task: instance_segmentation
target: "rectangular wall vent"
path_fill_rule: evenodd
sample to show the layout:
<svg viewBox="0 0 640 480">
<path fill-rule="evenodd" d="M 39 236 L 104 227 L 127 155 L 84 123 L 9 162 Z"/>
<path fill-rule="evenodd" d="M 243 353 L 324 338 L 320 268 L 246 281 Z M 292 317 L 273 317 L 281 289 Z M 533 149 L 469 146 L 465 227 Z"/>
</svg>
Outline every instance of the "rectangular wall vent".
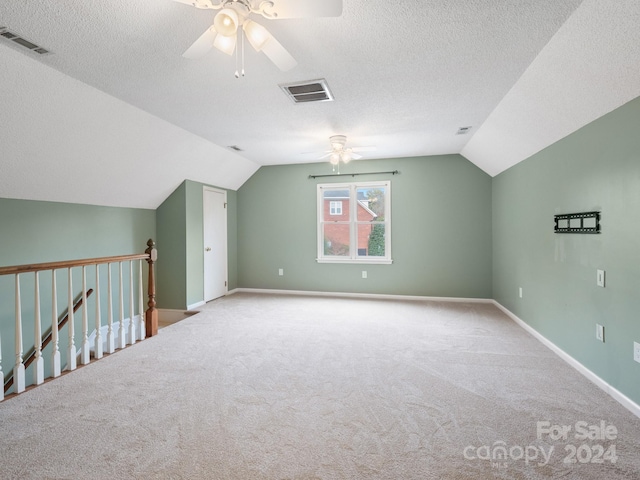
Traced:
<svg viewBox="0 0 640 480">
<path fill-rule="evenodd" d="M 328 85 L 325 79 L 319 79 L 300 83 L 288 84 L 283 84 L 279 85 L 288 97 L 292 99 L 294 103 L 301 103 L 318 102 L 333 101 L 333 96 L 329 89 Z"/>
<path fill-rule="evenodd" d="M 19 46 L 23 48 L 39 55 L 43 55 L 52 54 L 50 51 L 26 39 L 22 36 L 16 33 L 9 30 L 5 27 L 0 27 L 0 38 L 8 42 Z"/>
</svg>

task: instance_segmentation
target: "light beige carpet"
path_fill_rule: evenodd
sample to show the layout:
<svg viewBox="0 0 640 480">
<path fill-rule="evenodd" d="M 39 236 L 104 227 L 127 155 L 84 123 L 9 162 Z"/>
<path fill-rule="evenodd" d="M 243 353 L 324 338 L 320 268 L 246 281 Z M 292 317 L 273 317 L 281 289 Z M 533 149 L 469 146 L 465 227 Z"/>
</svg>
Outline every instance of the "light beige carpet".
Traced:
<svg viewBox="0 0 640 480">
<path fill-rule="evenodd" d="M 238 294 L 209 303 L 202 313 L 161 330 L 160 335 L 0 404 L 0 478 L 5 479 L 148 479 L 393 479 L 640 479 L 640 421 L 536 341 L 492 305 L 387 301 Z M 616 427 L 615 439 L 610 428 L 607 439 L 575 439 L 577 427 Z M 563 426 L 572 427 L 566 439 L 549 436 Z"/>
</svg>

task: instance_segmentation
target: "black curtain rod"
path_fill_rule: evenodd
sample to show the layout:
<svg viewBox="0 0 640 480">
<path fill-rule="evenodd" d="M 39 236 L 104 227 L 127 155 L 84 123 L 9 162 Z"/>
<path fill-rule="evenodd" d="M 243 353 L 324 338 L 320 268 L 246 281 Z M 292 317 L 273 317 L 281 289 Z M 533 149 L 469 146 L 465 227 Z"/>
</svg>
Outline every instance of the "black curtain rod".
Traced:
<svg viewBox="0 0 640 480">
<path fill-rule="evenodd" d="M 315 175 L 309 175 L 308 178 L 313 179 L 324 177 L 335 177 L 339 176 L 340 177 L 349 176 L 353 177 L 361 175 L 371 175 L 386 174 L 390 174 L 395 175 L 401 173 L 397 170 L 392 171 L 380 172 L 358 173 L 331 174 Z"/>
</svg>

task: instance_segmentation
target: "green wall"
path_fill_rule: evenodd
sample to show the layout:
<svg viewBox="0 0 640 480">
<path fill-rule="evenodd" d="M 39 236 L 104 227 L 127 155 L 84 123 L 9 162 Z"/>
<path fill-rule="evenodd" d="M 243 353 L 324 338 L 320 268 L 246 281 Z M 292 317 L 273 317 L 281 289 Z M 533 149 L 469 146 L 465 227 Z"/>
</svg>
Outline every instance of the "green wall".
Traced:
<svg viewBox="0 0 640 480">
<path fill-rule="evenodd" d="M 156 237 L 155 212 L 151 210 L 120 208 L 0 198 L 0 266 L 5 266 L 139 253 L 145 252 L 147 239 Z M 0 333 L 2 337 L 2 367 L 5 375 L 10 372 L 15 361 L 14 338 L 15 315 L 14 286 L 14 275 L 0 276 Z M 21 275 L 24 351 L 33 346 L 34 273 Z M 43 331 L 51 327 L 51 272 L 40 273 L 41 284 L 41 307 Z M 58 310 L 63 311 L 67 305 L 67 272 L 60 270 L 56 273 L 58 292 Z M 81 269 L 77 268 L 73 270 L 74 293 L 78 294 L 81 290 Z M 63 365 L 66 364 L 66 343 L 67 331 L 61 332 L 60 347 Z M 87 288 L 95 288 L 95 267 L 87 267 Z M 81 329 L 81 315 L 76 314 L 75 320 L 76 338 L 75 343 L 78 348 Z M 106 266 L 101 266 L 101 288 L 106 289 Z M 106 302 L 103 290 L 101 304 L 104 318 L 106 318 Z M 95 298 L 91 297 L 88 302 L 89 311 L 95 311 Z M 50 348 L 43 353 L 48 364 Z M 27 371 L 28 384 L 31 378 L 31 372 Z M 127 305 L 124 316 L 129 317 Z M 112 271 L 115 277 L 117 273 L 115 266 Z M 125 298 L 129 288 L 125 286 Z"/>
<path fill-rule="evenodd" d="M 155 236 L 155 214 L 153 210 L 108 207 L 63 203 L 8 199 L 0 198 L 0 265 L 16 265 L 26 263 L 33 263 L 144 252 L 147 240 Z"/>
<path fill-rule="evenodd" d="M 633 340 L 640 342 L 640 222 L 640 137 L 637 131 L 640 120 L 640 98 L 599 119 L 501 174 L 493 179 L 493 297 L 547 338 L 614 387 L 640 404 L 640 364 L 633 361 Z M 554 214 L 593 211 L 602 211 L 602 234 L 553 234 Z M 606 270 L 606 288 L 596 287 L 596 269 Z M 596 322 L 605 326 L 605 344 L 595 339 Z M 518 287 L 523 287 L 523 299 L 518 296 Z"/>
<path fill-rule="evenodd" d="M 460 155 L 439 156 L 362 161 L 354 162 L 342 168 L 343 177 L 308 179 L 309 174 L 331 174 L 331 167 L 328 162 L 314 164 L 261 167 L 238 191 L 238 286 L 246 288 L 284 289 L 295 290 L 486 298 L 491 298 L 491 178 Z M 392 265 L 320 264 L 316 263 L 316 184 L 382 180 L 391 180 L 392 230 Z M 369 175 L 350 177 L 347 173 L 397 170 L 399 175 Z M 362 279 L 361 270 L 367 270 L 368 278 Z M 278 276 L 278 268 L 284 268 L 284 276 Z"/>
<path fill-rule="evenodd" d="M 159 255 L 157 270 L 158 308 L 184 309 L 188 306 L 202 302 L 204 297 L 204 287 L 203 200 L 203 187 L 210 186 L 197 182 L 186 180 L 167 198 L 157 210 L 158 249 Z M 236 191 L 227 191 L 228 264 L 229 290 L 237 287 L 237 222 Z"/>
<path fill-rule="evenodd" d="M 169 308 L 182 309 L 186 308 L 186 288 L 187 284 L 186 253 L 187 246 L 186 233 L 186 185 L 184 181 L 156 210 L 158 261 L 156 269 L 157 301 L 158 308 Z"/>
</svg>

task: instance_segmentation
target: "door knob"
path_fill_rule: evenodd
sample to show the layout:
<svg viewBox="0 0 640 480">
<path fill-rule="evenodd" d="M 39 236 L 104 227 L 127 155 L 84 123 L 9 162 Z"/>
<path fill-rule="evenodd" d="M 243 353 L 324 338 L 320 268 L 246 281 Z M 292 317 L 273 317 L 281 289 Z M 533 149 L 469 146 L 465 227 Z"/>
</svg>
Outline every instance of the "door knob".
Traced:
<svg viewBox="0 0 640 480">
<path fill-rule="evenodd" d="M 207 251 L 211 251 L 211 248 L 210 247 L 206 247 L 205 250 L 205 251 L 209 252 Z"/>
</svg>

